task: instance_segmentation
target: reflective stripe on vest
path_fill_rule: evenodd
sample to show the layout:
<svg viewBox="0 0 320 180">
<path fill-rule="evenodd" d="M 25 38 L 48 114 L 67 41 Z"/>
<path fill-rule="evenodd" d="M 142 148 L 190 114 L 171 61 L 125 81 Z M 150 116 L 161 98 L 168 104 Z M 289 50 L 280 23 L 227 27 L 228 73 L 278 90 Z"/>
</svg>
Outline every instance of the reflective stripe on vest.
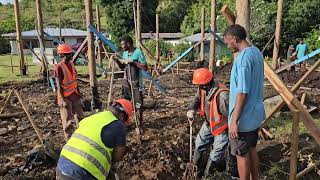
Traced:
<svg viewBox="0 0 320 180">
<path fill-rule="evenodd" d="M 200 89 L 200 113 L 199 111 L 200 117 L 204 117 L 205 115 L 205 104 L 204 100 L 205 102 L 206 91 L 204 89 Z"/>
<path fill-rule="evenodd" d="M 219 85 L 219 89 L 218 90 L 215 94 L 210 103 L 210 126 L 212 135 L 217 136 L 219 135 L 228 128 L 228 120 L 227 116 L 219 113 L 218 107 L 219 103 L 217 102 L 218 100 L 218 98 L 217 98 L 220 93 L 224 91 L 228 92 L 229 90 Z"/>
<path fill-rule="evenodd" d="M 63 148 L 61 152 L 61 156 L 63 156 L 89 172 L 93 176 L 98 179 L 106 179 L 109 173 L 111 167 L 112 157 L 112 153 L 113 149 L 106 147 L 103 143 L 101 139 L 101 131 L 103 127 L 118 119 L 109 111 L 104 111 L 91 116 L 84 119 L 79 123 L 79 127 L 71 137 Z"/>
<path fill-rule="evenodd" d="M 70 62 L 71 68 L 71 72 L 65 63 L 64 61 L 61 61 L 59 64 L 63 72 L 64 78 L 62 81 L 62 87 L 64 91 L 63 93 L 64 97 L 68 97 L 70 95 L 74 92 L 78 93 L 77 88 L 76 74 L 75 69 L 73 62 Z"/>
</svg>

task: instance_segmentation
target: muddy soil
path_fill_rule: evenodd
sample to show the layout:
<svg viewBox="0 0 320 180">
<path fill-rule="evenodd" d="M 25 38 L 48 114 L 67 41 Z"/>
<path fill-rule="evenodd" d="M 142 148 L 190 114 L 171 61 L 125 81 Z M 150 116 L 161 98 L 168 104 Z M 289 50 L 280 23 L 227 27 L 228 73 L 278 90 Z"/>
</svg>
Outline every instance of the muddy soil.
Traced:
<svg viewBox="0 0 320 180">
<path fill-rule="evenodd" d="M 188 162 L 189 153 L 189 132 L 187 120 L 185 116 L 188 105 L 191 101 L 197 88 L 191 84 L 192 73 L 185 73 L 177 75 L 167 74 L 160 77 L 160 81 L 167 87 L 168 95 L 163 95 L 153 89 L 150 99 L 156 100 L 157 104 L 154 109 L 146 109 L 144 113 L 144 121 L 143 125 L 145 129 L 141 145 L 137 143 L 136 136 L 133 125 L 129 128 L 127 144 L 130 150 L 122 162 L 117 164 L 116 169 L 119 173 L 120 179 L 177 179 L 182 176 L 183 171 L 179 167 L 182 162 Z M 1 119 L 0 124 L 0 128 L 11 129 L 6 133 L 0 136 L 0 179 L 54 179 L 55 175 L 55 164 L 48 164 L 25 171 L 20 168 L 26 164 L 26 155 L 35 145 L 40 144 L 35 132 L 27 118 L 23 117 Z M 32 83 L 14 84 L 6 84 L 0 86 L 0 106 L 1 108 L 10 89 L 15 88 L 18 90 L 37 124 L 43 133 L 50 137 L 54 144 L 57 150 L 61 149 L 64 143 L 59 111 L 56 101 L 55 94 L 43 84 L 39 82 L 30 82 Z M 269 172 L 271 163 L 279 164 L 280 159 L 286 158 L 282 151 L 278 152 L 277 147 L 267 146 L 264 148 L 272 148 L 259 153 L 266 166 L 262 168 L 264 173 Z M 104 103 L 107 101 L 109 81 L 102 79 L 99 83 L 99 89 L 101 98 Z M 11 98 L 9 107 L 5 109 L 4 113 L 17 112 L 22 110 L 16 98 Z M 86 102 L 90 100 L 91 94 L 90 87 L 86 84 L 80 84 L 80 90 Z M 113 97 L 117 98 L 120 97 L 120 81 L 116 81 L 114 91 Z M 216 73 L 220 79 L 227 81 L 226 77 L 230 68 Z M 203 121 L 197 118 L 194 127 L 194 136 L 195 136 Z M 308 144 L 304 144 L 303 147 L 308 147 L 315 143 L 313 138 L 309 137 Z M 314 154 L 314 158 L 319 158 L 319 149 L 311 149 Z M 268 158 L 276 153 L 280 153 L 276 159 Z M 281 167 L 288 167 L 288 162 L 286 161 Z M 289 142 L 289 137 L 287 142 L 276 142 L 281 144 Z M 286 176 L 281 174 L 275 174 L 285 178 Z M 86 116 L 92 114 L 91 112 L 86 112 Z M 265 144 L 262 140 L 260 143 Z"/>
</svg>

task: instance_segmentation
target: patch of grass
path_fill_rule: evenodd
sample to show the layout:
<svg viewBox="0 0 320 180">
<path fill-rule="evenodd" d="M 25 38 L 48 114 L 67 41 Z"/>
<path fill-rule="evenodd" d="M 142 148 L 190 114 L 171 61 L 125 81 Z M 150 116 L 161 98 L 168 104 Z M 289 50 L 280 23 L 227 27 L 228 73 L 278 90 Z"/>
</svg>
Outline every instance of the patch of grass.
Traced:
<svg viewBox="0 0 320 180">
<path fill-rule="evenodd" d="M 268 127 L 269 127 L 273 130 L 272 133 L 277 137 L 283 137 L 291 135 L 292 129 L 292 115 L 289 113 L 281 113 L 279 116 L 274 118 L 268 123 Z M 301 119 L 300 121 L 300 125 L 299 134 L 309 133 L 307 129 L 304 125 Z M 317 118 L 314 118 L 316 124 L 320 127 L 320 117 L 315 117 Z"/>
<path fill-rule="evenodd" d="M 20 76 L 19 59 L 19 57 L 15 55 L 10 57 L 10 55 L 0 55 L 0 83 L 2 83 L 10 81 L 28 81 L 35 80 L 41 78 L 42 73 L 40 72 L 41 68 L 41 64 L 37 64 L 33 63 L 32 58 L 32 56 L 30 55 L 25 56 L 27 60 L 26 62 L 28 65 L 27 76 L 23 77 Z M 76 69 L 79 75 L 80 74 L 88 74 L 89 70 L 88 66 L 86 65 L 76 65 Z M 54 65 L 49 65 L 49 70 L 53 70 Z M 12 59 L 12 63 L 13 69 L 11 66 L 11 57 Z M 101 74 L 100 73 L 97 69 L 97 74 Z"/>
</svg>

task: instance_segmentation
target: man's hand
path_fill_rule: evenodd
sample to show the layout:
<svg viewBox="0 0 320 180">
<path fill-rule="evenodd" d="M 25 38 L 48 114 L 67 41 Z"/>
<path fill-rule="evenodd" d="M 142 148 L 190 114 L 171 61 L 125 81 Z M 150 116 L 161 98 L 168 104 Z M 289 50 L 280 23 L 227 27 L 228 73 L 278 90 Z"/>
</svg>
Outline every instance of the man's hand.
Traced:
<svg viewBox="0 0 320 180">
<path fill-rule="evenodd" d="M 233 139 L 234 139 L 238 138 L 238 122 L 234 120 L 232 120 L 229 130 L 229 137 Z"/>
<path fill-rule="evenodd" d="M 67 105 L 63 98 L 58 98 L 58 105 L 61 107 L 65 107 Z"/>
<path fill-rule="evenodd" d="M 187 118 L 189 119 L 193 119 L 195 114 L 195 111 L 193 110 L 189 110 L 187 113 Z"/>
<path fill-rule="evenodd" d="M 128 59 L 125 61 L 127 65 L 128 64 L 135 62 L 131 59 Z"/>
</svg>

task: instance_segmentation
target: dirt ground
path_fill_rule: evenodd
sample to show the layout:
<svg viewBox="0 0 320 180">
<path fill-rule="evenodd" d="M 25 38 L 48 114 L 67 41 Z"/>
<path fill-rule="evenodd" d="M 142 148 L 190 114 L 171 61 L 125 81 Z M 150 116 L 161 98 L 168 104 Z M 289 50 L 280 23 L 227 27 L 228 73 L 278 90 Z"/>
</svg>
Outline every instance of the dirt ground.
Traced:
<svg viewBox="0 0 320 180">
<path fill-rule="evenodd" d="M 153 90 L 150 99 L 157 101 L 156 107 L 152 109 L 146 109 L 144 113 L 144 123 L 145 131 L 141 144 L 137 144 L 133 124 L 129 129 L 127 146 L 131 149 L 122 162 L 118 163 L 116 167 L 118 173 L 121 179 L 177 179 L 182 177 L 183 170 L 180 169 L 180 163 L 188 161 L 189 153 L 189 130 L 186 115 L 187 107 L 196 91 L 196 87 L 191 84 L 192 73 L 183 73 L 181 74 L 167 74 L 160 77 L 160 82 L 166 86 L 168 91 L 167 95 L 160 94 L 157 90 Z M 55 175 L 55 163 L 48 163 L 40 166 L 36 166 L 28 170 L 24 169 L 28 152 L 36 145 L 40 143 L 27 117 L 23 116 L 21 117 L 0 119 L 0 128 L 5 128 L 9 131 L 0 136 L 0 179 L 54 179 Z M 0 86 L 0 106 L 1 108 L 10 89 L 14 88 L 18 90 L 32 115 L 38 128 L 53 141 L 56 149 L 61 149 L 64 144 L 62 129 L 60 118 L 59 109 L 55 101 L 55 94 L 43 84 L 40 82 L 30 82 L 32 83 L 10 84 L 4 84 Z M 262 163 L 261 168 L 263 176 L 267 179 L 286 179 L 289 171 L 290 143 L 290 137 L 286 137 L 280 140 L 259 140 L 259 154 Z M 298 171 L 303 170 L 309 163 L 307 155 L 312 154 L 312 159 L 320 159 L 320 150 L 318 146 L 310 135 L 306 134 L 300 137 L 300 141 L 299 148 L 301 152 L 299 163 Z M 9 107 L 5 109 L 4 113 L 21 112 L 22 110 L 18 102 L 17 98 L 11 98 Z M 229 65 L 217 71 L 217 78 L 224 82 L 228 82 L 231 66 Z M 103 101 L 107 101 L 109 82 L 103 79 L 99 84 L 100 95 Z M 81 91 L 84 95 L 86 103 L 90 98 L 90 87 L 86 84 L 80 84 Z M 319 88 L 319 73 L 312 77 L 305 86 L 309 87 L 313 86 Z M 313 170 L 303 179 L 319 179 L 319 175 Z M 113 97 L 120 97 L 120 81 L 116 81 L 115 93 Z M 311 97 L 311 102 L 320 104 L 320 95 L 318 94 Z M 195 123 L 194 137 L 203 122 L 199 119 Z M 289 83 L 293 83 L 304 74 L 295 75 L 296 79 L 291 79 Z M 290 73 L 279 75 L 283 78 L 293 77 Z M 272 171 L 277 165 L 282 172 Z M 272 89 L 267 91 L 268 96 L 273 96 L 269 93 Z M 92 112 L 86 112 L 87 116 Z M 145 85 L 148 87 L 149 83 Z"/>
</svg>

